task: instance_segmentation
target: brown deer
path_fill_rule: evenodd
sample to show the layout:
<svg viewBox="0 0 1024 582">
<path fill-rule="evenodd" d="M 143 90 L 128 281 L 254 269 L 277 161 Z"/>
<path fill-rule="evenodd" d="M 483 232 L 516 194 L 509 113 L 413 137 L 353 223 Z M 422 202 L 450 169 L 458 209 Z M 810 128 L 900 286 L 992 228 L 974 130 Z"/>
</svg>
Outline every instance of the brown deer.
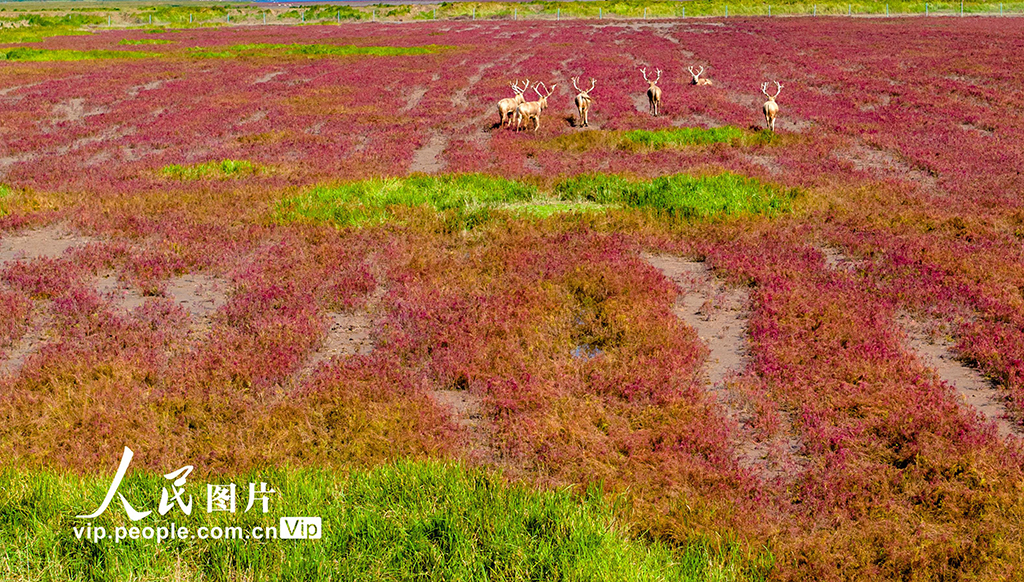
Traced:
<svg viewBox="0 0 1024 582">
<path fill-rule="evenodd" d="M 510 84 L 515 94 L 515 98 L 507 98 L 501 99 L 498 103 L 498 110 L 500 118 L 500 123 L 502 127 L 511 126 L 514 114 L 518 105 L 525 102 L 525 98 L 523 97 L 523 93 L 529 86 L 529 80 L 527 79 L 523 88 L 519 88 L 518 84 L 518 80 Z"/>
<path fill-rule="evenodd" d="M 548 89 L 544 83 L 540 82 L 534 89 L 540 100 L 533 102 L 526 102 L 519 104 L 516 110 L 516 116 L 517 118 L 516 127 L 517 132 L 525 119 L 533 119 L 535 126 L 533 131 L 539 130 L 539 115 L 547 106 L 547 99 L 553 92 L 557 84 Z M 546 94 L 541 94 L 538 86 L 544 87 L 547 92 Z"/>
<path fill-rule="evenodd" d="M 762 109 L 765 117 L 768 129 L 774 133 L 775 129 L 775 122 L 779 109 L 776 100 L 783 86 L 776 81 L 773 81 L 777 88 L 775 95 L 771 95 L 767 93 L 768 82 L 763 83 L 761 88 L 762 92 L 768 99 L 763 105 Z"/>
<path fill-rule="evenodd" d="M 692 66 L 688 68 L 688 69 L 692 77 L 691 84 L 701 86 L 705 85 L 709 86 L 712 85 L 712 81 L 709 79 L 700 79 L 700 77 L 704 71 L 704 67 L 700 65 L 700 70 L 695 73 Z"/>
<path fill-rule="evenodd" d="M 593 90 L 596 85 L 596 79 L 590 78 L 592 85 L 588 90 L 584 91 L 577 86 L 580 77 L 572 77 L 573 87 L 579 92 L 574 99 L 579 112 L 583 127 L 588 127 L 588 113 L 593 101 L 592 97 L 588 93 Z"/>
<path fill-rule="evenodd" d="M 651 111 L 654 116 L 658 116 L 658 112 L 660 104 L 662 92 L 660 88 L 656 84 L 660 79 L 661 73 L 660 69 L 656 69 L 657 77 L 654 81 L 648 79 L 646 73 L 646 68 L 642 68 L 641 71 L 645 81 L 648 82 L 649 86 L 647 93 Z"/>
</svg>

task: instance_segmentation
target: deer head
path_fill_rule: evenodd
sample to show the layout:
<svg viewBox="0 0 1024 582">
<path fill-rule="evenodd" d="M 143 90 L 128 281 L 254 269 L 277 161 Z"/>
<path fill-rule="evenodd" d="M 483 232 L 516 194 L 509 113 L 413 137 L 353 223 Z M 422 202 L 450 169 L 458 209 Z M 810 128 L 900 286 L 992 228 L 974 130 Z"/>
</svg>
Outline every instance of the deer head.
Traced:
<svg viewBox="0 0 1024 582">
<path fill-rule="evenodd" d="M 694 67 L 690 66 L 688 69 L 692 77 L 691 84 L 696 85 L 710 85 L 713 83 L 708 79 L 699 79 L 705 70 L 703 66 L 700 66 L 700 71 L 694 72 Z"/>
<path fill-rule="evenodd" d="M 657 78 L 653 81 L 647 78 L 646 72 L 646 68 L 641 69 L 644 80 L 649 83 L 649 86 L 653 88 L 660 79 L 661 73 L 660 69 L 656 69 Z"/>
<path fill-rule="evenodd" d="M 776 81 L 771 81 L 774 82 L 777 88 L 775 95 L 771 95 L 767 92 L 768 86 L 768 82 L 764 82 L 761 87 L 762 93 L 767 97 L 769 101 L 774 103 L 780 92 L 783 86 Z"/>
<path fill-rule="evenodd" d="M 547 107 L 547 99 L 553 92 L 555 87 L 557 87 L 557 84 L 553 85 L 549 90 L 543 82 L 541 82 L 533 88 L 537 94 L 539 98 L 540 109 L 542 110 Z M 545 88 L 546 94 L 542 94 L 537 86 Z"/>
</svg>

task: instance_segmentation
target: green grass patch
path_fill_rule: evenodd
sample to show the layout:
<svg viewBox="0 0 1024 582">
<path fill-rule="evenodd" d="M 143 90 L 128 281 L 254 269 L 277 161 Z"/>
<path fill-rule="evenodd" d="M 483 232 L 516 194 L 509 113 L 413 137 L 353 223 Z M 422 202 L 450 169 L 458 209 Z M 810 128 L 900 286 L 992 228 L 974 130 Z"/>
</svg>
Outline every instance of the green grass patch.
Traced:
<svg viewBox="0 0 1024 582">
<path fill-rule="evenodd" d="M 554 189 L 561 200 L 584 200 L 602 204 L 617 204 L 628 207 L 653 209 L 674 216 L 688 218 L 706 218 L 735 215 L 758 215 L 773 216 L 792 210 L 792 202 L 798 191 L 778 188 L 755 179 L 727 172 L 716 175 L 696 176 L 681 174 L 662 177 L 651 180 L 630 180 L 616 175 L 596 174 L 581 175 L 560 182 Z"/>
<path fill-rule="evenodd" d="M 752 132 L 731 125 L 713 128 L 688 127 L 654 130 L 608 131 L 579 131 L 555 137 L 548 142 L 549 146 L 560 151 L 583 152 L 595 149 L 618 149 L 639 152 L 675 147 L 697 147 L 720 143 L 750 147 L 774 144 L 774 134 L 762 131 Z"/>
<path fill-rule="evenodd" d="M 399 462 L 376 469 L 345 474 L 320 469 L 272 470 L 203 480 L 190 477 L 184 485 L 186 499 L 193 497 L 192 515 L 185 515 L 176 503 L 163 517 L 156 512 L 162 489 L 172 485 L 162 474 L 130 471 L 118 490 L 137 510 L 154 512 L 137 522 L 130 522 L 117 499 L 93 521 L 74 517 L 94 512 L 105 495 L 113 476 L 83 477 L 9 469 L 0 472 L 0 552 L 5 580 L 69 580 L 188 579 L 233 580 L 490 580 L 633 581 L 735 580 L 738 568 L 709 553 L 706 545 L 695 544 L 673 552 L 663 545 L 629 538 L 611 507 L 594 488 L 580 496 L 567 491 L 536 491 L 505 483 L 501 476 L 436 462 Z M 117 528 L 153 528 L 184 527 L 197 536 L 201 528 L 233 528 L 247 536 L 256 527 L 277 527 L 282 516 L 320 516 L 324 528 L 320 540 L 163 539 L 127 539 L 114 543 Z M 237 485 L 237 512 L 207 512 L 207 483 Z M 260 504 L 245 512 L 249 483 L 266 483 L 274 492 L 265 515 Z M 107 537 L 96 542 L 76 536 L 75 528 L 104 527 Z"/>
<path fill-rule="evenodd" d="M 340 226 L 357 226 L 388 221 L 395 217 L 394 207 L 428 207 L 436 211 L 449 214 L 458 224 L 467 227 L 485 220 L 492 205 L 529 201 L 536 197 L 538 191 L 535 187 L 513 181 L 477 174 L 448 175 L 374 179 L 333 185 L 319 186 L 297 196 L 285 199 L 278 205 L 276 216 L 282 222 L 306 221 L 331 223 Z"/>
<path fill-rule="evenodd" d="M 716 143 L 726 143 L 743 138 L 747 134 L 742 129 L 732 126 L 725 126 L 708 129 L 695 127 L 688 127 L 658 130 L 634 130 L 624 132 L 621 137 L 625 141 L 652 149 L 661 149 L 667 147 L 704 145 Z"/>
<path fill-rule="evenodd" d="M 10 199 L 13 193 L 9 186 L 0 183 L 0 217 L 8 216 L 11 212 Z"/>
<path fill-rule="evenodd" d="M 155 56 L 149 53 L 130 51 L 102 50 L 78 50 L 58 49 L 54 50 L 20 47 L 0 51 L 0 60 L 17 61 L 74 61 L 112 59 L 128 59 L 143 58 Z"/>
<path fill-rule="evenodd" d="M 433 54 L 453 47 L 430 45 L 410 47 L 338 45 L 312 44 L 306 45 L 254 43 L 229 46 L 222 49 L 191 49 L 189 55 L 198 58 L 270 57 L 284 55 L 300 55 L 313 58 L 324 57 L 359 56 L 395 56 Z"/>
<path fill-rule="evenodd" d="M 117 43 L 120 45 L 155 45 L 172 44 L 177 41 L 162 39 L 122 39 Z"/>
<path fill-rule="evenodd" d="M 0 29 L 0 44 L 27 43 L 40 42 L 47 38 L 57 36 L 78 36 L 91 34 L 90 32 L 83 30 L 65 27 L 54 27 L 50 28 L 32 27 L 22 27 L 18 28 L 6 28 Z"/>
<path fill-rule="evenodd" d="M 189 165 L 170 165 L 161 169 L 160 173 L 163 177 L 181 180 L 217 179 L 224 179 L 244 177 L 268 172 L 267 168 L 245 160 L 236 160 L 227 159 Z"/>
</svg>

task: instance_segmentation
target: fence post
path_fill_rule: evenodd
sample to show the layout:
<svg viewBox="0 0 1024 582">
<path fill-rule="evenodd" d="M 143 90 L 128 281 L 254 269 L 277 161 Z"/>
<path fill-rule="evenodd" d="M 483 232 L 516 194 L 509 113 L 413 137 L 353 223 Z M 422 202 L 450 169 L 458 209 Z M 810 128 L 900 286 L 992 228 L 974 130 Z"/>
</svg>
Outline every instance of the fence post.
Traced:
<svg viewBox="0 0 1024 582">
<path fill-rule="evenodd" d="M 475 20 L 476 18 L 475 13 L 476 15 L 476 9 L 474 5 L 472 12 L 472 19 Z"/>
<path fill-rule="evenodd" d="M 514 20 L 517 20 L 517 8 L 514 8 Z"/>
<path fill-rule="evenodd" d="M 685 18 L 686 16 L 686 12 L 685 7 L 686 6 L 682 7 L 682 17 Z"/>
<path fill-rule="evenodd" d="M 960 16 L 963 17 L 964 13 L 964 8 L 963 1 L 961 1 L 960 8 Z"/>
<path fill-rule="evenodd" d="M 111 17 L 108 13 L 108 26 L 111 26 Z"/>
<path fill-rule="evenodd" d="M 436 20 L 436 7 L 434 7 L 433 12 L 433 19 Z"/>
<path fill-rule="evenodd" d="M 646 19 L 647 17 L 647 9 L 646 6 L 644 10 L 644 14 L 643 18 Z"/>
<path fill-rule="evenodd" d="M 376 13 L 375 8 L 372 12 L 372 15 L 371 20 L 374 21 L 375 21 Z"/>
<path fill-rule="evenodd" d="M 725 17 L 728 18 L 728 5 L 726 5 L 725 8 Z"/>
<path fill-rule="evenodd" d="M 149 15 L 149 24 L 152 25 L 152 15 Z"/>
<path fill-rule="evenodd" d="M 338 11 L 337 16 L 337 21 L 340 25 L 340 11 Z"/>
<path fill-rule="evenodd" d="M 229 23 L 230 23 L 230 14 L 226 14 L 226 22 Z"/>
<path fill-rule="evenodd" d="M 263 17 L 263 24 L 266 25 L 266 12 L 264 12 Z"/>
<path fill-rule="evenodd" d="M 189 18 L 190 16 L 190 21 L 189 19 L 190 24 L 193 23 L 193 16 L 190 12 Z"/>
<path fill-rule="evenodd" d="M 771 14 L 771 5 L 768 5 L 768 15 L 770 18 Z"/>
<path fill-rule="evenodd" d="M 560 8 L 557 8 L 556 11 L 556 20 L 560 20 Z"/>
<path fill-rule="evenodd" d="M 813 10 L 813 15 L 816 16 L 816 9 L 817 7 L 815 3 Z"/>
<path fill-rule="evenodd" d="M 887 2 L 886 7 L 886 17 L 889 17 L 889 5 Z"/>
<path fill-rule="evenodd" d="M 848 8 L 848 16 L 852 16 L 852 4 L 850 4 Z"/>
<path fill-rule="evenodd" d="M 929 9 L 927 1 L 925 5 L 926 9 L 926 15 L 927 17 L 929 13 Z"/>
<path fill-rule="evenodd" d="M 603 12 L 602 8 L 599 8 L 599 19 L 603 19 Z"/>
<path fill-rule="evenodd" d="M 301 14 L 301 21 L 304 22 L 305 22 L 305 11 L 302 11 Z"/>
</svg>

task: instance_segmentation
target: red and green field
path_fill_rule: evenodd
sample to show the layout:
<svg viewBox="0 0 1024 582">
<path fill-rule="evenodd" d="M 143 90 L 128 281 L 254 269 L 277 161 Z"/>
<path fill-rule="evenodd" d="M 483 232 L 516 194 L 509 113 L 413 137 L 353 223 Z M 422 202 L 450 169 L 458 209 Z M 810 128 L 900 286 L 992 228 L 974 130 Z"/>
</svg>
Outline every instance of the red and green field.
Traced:
<svg viewBox="0 0 1024 582">
<path fill-rule="evenodd" d="M 1024 580 L 1024 85 L 1021 19 L 730 19 L 644 21 L 355 23 L 330 26 L 104 31 L 0 47 L 0 415 L 0 578 L 16 580 L 218 579 L 655 580 Z M 325 515 L 320 541 L 94 544 L 71 534 L 104 496 L 126 445 L 136 453 L 122 493 L 153 510 L 168 472 L 193 464 L 189 485 L 200 505 L 206 483 L 270 481 L 282 490 L 278 515 Z M 496 105 L 513 79 L 557 85 L 537 132 L 500 129 Z M 597 79 L 589 128 L 576 127 L 573 76 Z M 776 135 L 763 131 L 761 82 L 782 82 Z M 663 116 L 649 116 L 640 67 L 662 69 Z M 713 86 L 691 86 L 689 65 L 703 65 Z M 115 501 L 101 523 L 126 523 Z"/>
</svg>

